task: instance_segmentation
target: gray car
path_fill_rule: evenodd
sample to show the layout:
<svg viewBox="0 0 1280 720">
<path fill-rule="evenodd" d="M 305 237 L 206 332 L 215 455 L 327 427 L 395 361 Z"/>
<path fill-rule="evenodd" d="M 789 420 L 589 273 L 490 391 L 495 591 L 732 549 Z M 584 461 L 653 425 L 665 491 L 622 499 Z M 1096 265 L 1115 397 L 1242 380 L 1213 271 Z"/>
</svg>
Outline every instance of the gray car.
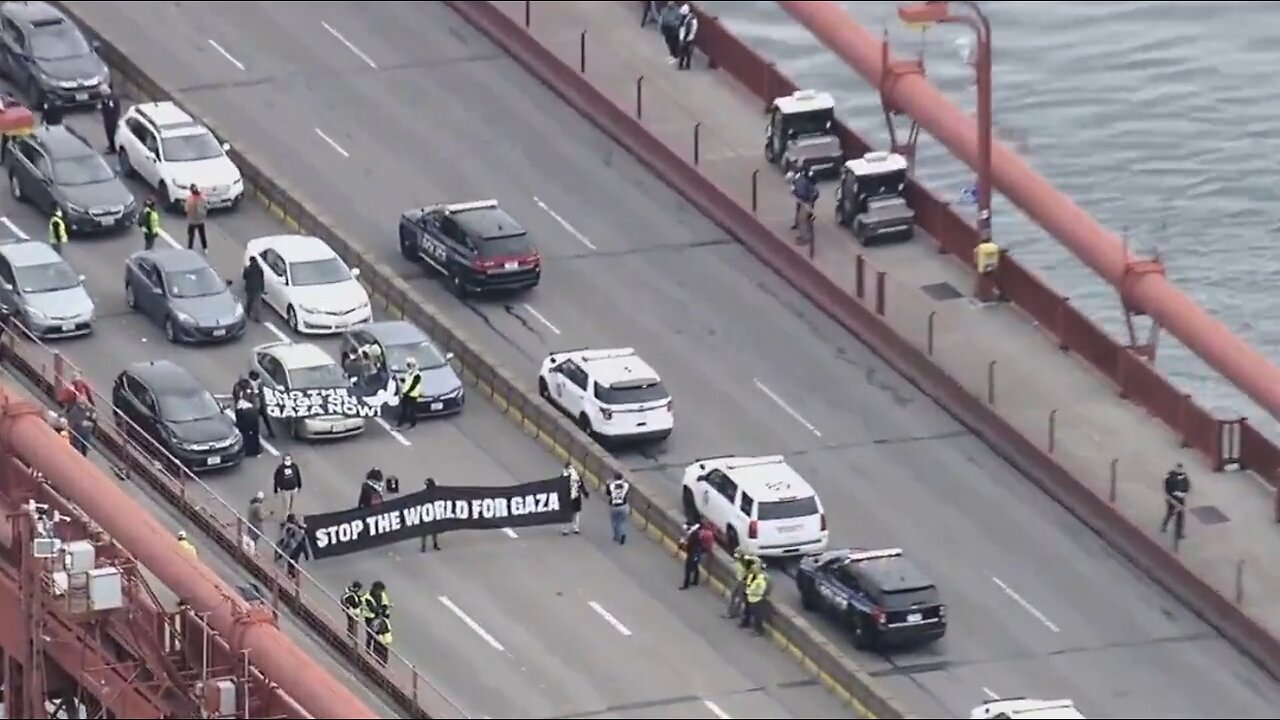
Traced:
<svg viewBox="0 0 1280 720">
<path fill-rule="evenodd" d="M 192 250 L 174 248 L 137 252 L 127 260 L 125 274 L 125 297 L 129 307 L 145 315 L 164 328 L 165 336 L 170 342 L 183 343 L 219 342 L 239 338 L 246 332 L 246 319 L 243 307 L 230 291 L 231 282 L 221 278 L 209 264 L 205 256 Z"/>
<path fill-rule="evenodd" d="M 342 353 L 344 358 L 369 345 L 378 345 L 386 362 L 383 370 L 389 370 L 398 382 L 402 382 L 407 369 L 406 361 L 411 357 L 416 360 L 421 374 L 422 393 L 416 410 L 419 417 L 454 414 L 461 411 L 465 401 L 465 391 L 463 383 L 449 363 L 453 356 L 449 353 L 442 353 L 425 332 L 412 323 L 397 320 L 363 324 L 347 332 L 342 339 Z"/>
<path fill-rule="evenodd" d="M 45 338 L 68 337 L 90 334 L 96 307 L 83 284 L 83 279 L 48 243 L 29 240 L 0 241 L 0 311 L 17 319 L 34 335 Z"/>
<path fill-rule="evenodd" d="M 116 173 L 83 137 L 65 125 L 40 125 L 31 134 L 13 139 L 7 157 L 10 192 L 16 200 L 34 205 L 47 217 L 58 207 L 63 211 L 69 232 L 79 234 L 118 231 L 130 227 L 136 222 L 140 209 L 135 198 Z"/>
</svg>

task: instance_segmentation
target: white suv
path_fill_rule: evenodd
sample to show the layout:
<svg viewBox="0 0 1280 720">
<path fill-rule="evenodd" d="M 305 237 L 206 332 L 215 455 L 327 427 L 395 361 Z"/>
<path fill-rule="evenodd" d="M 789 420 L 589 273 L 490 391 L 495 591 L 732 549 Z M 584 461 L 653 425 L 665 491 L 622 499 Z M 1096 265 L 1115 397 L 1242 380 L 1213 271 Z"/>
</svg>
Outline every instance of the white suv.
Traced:
<svg viewBox="0 0 1280 720">
<path fill-rule="evenodd" d="M 674 428 L 673 401 L 656 371 L 641 359 L 632 348 L 594 350 L 584 349 L 553 353 L 542 362 L 538 383 L 540 395 L 575 420 L 583 431 L 601 440 L 658 440 L 667 438 Z"/>
<path fill-rule="evenodd" d="M 200 188 L 210 208 L 237 206 L 245 191 L 241 172 L 226 153 L 230 146 L 217 140 L 209 129 L 172 102 L 140 103 L 130 107 L 121 120 L 115 138 L 122 174 L 129 176 L 138 176 L 155 188 L 165 205 L 178 209 L 186 200 L 193 184 Z"/>
<path fill-rule="evenodd" d="M 1010 698 L 990 701 L 972 710 L 969 717 L 975 720 L 996 719 L 1039 720 L 1084 720 L 1085 716 L 1081 714 L 1072 701 L 1068 699 L 1052 700 L 1041 700 L 1022 698 Z"/>
<path fill-rule="evenodd" d="M 813 488 L 780 456 L 758 457 L 723 457 L 698 460 L 684 470 L 682 497 L 685 514 L 692 521 L 706 519 L 730 551 L 740 548 L 756 556 L 780 557 L 824 552 L 828 543 L 827 523 L 821 502 Z"/>
</svg>

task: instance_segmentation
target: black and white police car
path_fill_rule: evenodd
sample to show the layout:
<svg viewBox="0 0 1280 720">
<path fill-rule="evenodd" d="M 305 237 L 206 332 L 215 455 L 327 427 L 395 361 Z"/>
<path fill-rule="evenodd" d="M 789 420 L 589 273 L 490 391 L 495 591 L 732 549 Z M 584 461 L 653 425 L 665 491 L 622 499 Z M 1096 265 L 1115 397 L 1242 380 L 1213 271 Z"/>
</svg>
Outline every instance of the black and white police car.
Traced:
<svg viewBox="0 0 1280 720">
<path fill-rule="evenodd" d="M 440 204 L 409 210 L 402 214 L 399 225 L 399 244 L 402 257 L 415 262 L 425 262 L 441 274 L 454 294 L 460 298 L 472 293 L 492 291 L 529 289 L 539 284 L 541 276 L 541 258 L 526 230 L 492 199 L 465 203 Z"/>
<path fill-rule="evenodd" d="M 723 457 L 700 459 L 685 468 L 683 478 L 682 500 L 687 518 L 692 521 L 708 520 L 723 544 L 731 551 L 741 548 L 744 552 L 763 557 L 796 557 L 825 550 L 829 538 L 825 514 L 816 490 L 779 455 L 758 457 Z"/>
<path fill-rule="evenodd" d="M 575 421 L 583 431 L 603 442 L 662 440 L 670 435 L 674 426 L 673 401 L 657 372 L 631 348 L 581 349 L 551 353 L 541 364 L 538 381 L 540 395 Z"/>
<path fill-rule="evenodd" d="M 1084 720 L 1086 716 L 1080 712 L 1070 699 L 1046 700 L 1023 698 L 992 699 L 972 710 L 969 716 L 970 720 Z"/>
</svg>

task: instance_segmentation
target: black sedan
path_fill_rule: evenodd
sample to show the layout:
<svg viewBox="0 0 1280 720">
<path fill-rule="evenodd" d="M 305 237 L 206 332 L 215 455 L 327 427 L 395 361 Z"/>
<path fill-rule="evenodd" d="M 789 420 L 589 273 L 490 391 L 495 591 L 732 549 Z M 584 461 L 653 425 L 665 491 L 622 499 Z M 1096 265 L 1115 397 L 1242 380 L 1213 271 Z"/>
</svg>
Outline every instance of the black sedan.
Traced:
<svg viewBox="0 0 1280 720">
<path fill-rule="evenodd" d="M 194 472 L 233 467 L 240 464 L 244 456 L 243 439 L 230 417 L 225 414 L 211 393 L 183 368 L 167 359 L 131 364 L 116 378 L 112 391 L 112 401 L 119 425 L 126 426 L 121 417 L 133 423 L 132 432 L 142 432 L 184 466 Z"/>
<path fill-rule="evenodd" d="M 110 74 L 106 65 L 97 54 L 97 43 L 89 41 L 75 24 L 62 12 L 46 2 L 5 2 L 0 7 L 0 72 L 25 93 L 32 105 L 38 107 L 51 98 L 65 105 L 92 104 L 110 92 Z"/>
<path fill-rule="evenodd" d="M 145 315 L 161 326 L 168 341 L 178 343 L 218 342 L 239 338 L 245 333 L 247 321 L 243 307 L 230 290 L 231 282 L 220 277 L 203 254 L 187 249 L 166 249 L 137 252 L 127 260 L 125 275 L 125 297 L 129 307 Z"/>
</svg>

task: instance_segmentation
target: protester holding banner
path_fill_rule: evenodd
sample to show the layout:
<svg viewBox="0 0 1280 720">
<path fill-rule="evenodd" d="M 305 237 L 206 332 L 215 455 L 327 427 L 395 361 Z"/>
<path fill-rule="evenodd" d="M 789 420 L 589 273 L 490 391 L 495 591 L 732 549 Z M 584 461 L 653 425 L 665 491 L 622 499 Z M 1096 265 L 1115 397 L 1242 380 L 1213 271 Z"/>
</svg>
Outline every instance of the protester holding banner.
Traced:
<svg viewBox="0 0 1280 720">
<path fill-rule="evenodd" d="M 299 573 L 301 560 L 311 559 L 310 546 L 306 532 L 305 523 L 293 514 L 289 514 L 282 526 L 281 538 L 278 544 L 280 551 L 277 556 L 277 560 L 285 563 L 288 576 L 291 580 L 297 581 Z"/>
<path fill-rule="evenodd" d="M 246 377 L 241 377 L 233 387 L 232 392 L 232 398 L 234 409 L 235 423 L 244 440 L 245 454 L 249 457 L 255 457 L 260 455 L 262 451 L 259 430 L 259 413 L 256 389 L 250 380 Z"/>
<path fill-rule="evenodd" d="M 302 486 L 302 474 L 299 467 L 294 464 L 291 454 L 285 453 L 281 463 L 277 468 L 274 475 L 273 489 L 279 503 L 279 512 L 281 516 L 292 516 L 294 512 L 295 499 Z"/>
<path fill-rule="evenodd" d="M 382 503 L 383 499 L 383 475 L 379 468 L 375 467 L 370 469 L 366 475 L 361 487 L 357 503 L 357 508 L 364 509 Z"/>
<path fill-rule="evenodd" d="M 615 472 L 614 478 L 608 484 L 607 488 L 613 539 L 617 544 L 626 544 L 626 524 L 629 517 L 629 497 L 630 485 L 620 472 Z"/>
<path fill-rule="evenodd" d="M 275 435 L 270 416 L 268 414 L 263 389 L 261 377 L 256 370 L 250 370 L 248 377 L 249 381 L 252 385 L 255 397 L 262 428 L 265 429 L 266 436 L 270 439 L 275 439 Z"/>
<path fill-rule="evenodd" d="M 434 500 L 436 486 L 436 481 L 431 477 L 427 477 L 424 482 L 426 496 L 429 502 Z M 438 542 L 438 533 L 430 533 L 430 539 L 433 549 L 437 551 L 441 549 Z M 426 549 L 428 536 L 424 534 L 421 540 L 421 546 L 420 551 L 425 553 Z"/>
<path fill-rule="evenodd" d="M 562 531 L 562 535 L 580 534 L 580 516 L 583 498 L 590 498 L 586 487 L 572 463 L 568 461 L 561 475 L 569 481 L 569 498 L 572 515 L 571 521 Z"/>
</svg>

